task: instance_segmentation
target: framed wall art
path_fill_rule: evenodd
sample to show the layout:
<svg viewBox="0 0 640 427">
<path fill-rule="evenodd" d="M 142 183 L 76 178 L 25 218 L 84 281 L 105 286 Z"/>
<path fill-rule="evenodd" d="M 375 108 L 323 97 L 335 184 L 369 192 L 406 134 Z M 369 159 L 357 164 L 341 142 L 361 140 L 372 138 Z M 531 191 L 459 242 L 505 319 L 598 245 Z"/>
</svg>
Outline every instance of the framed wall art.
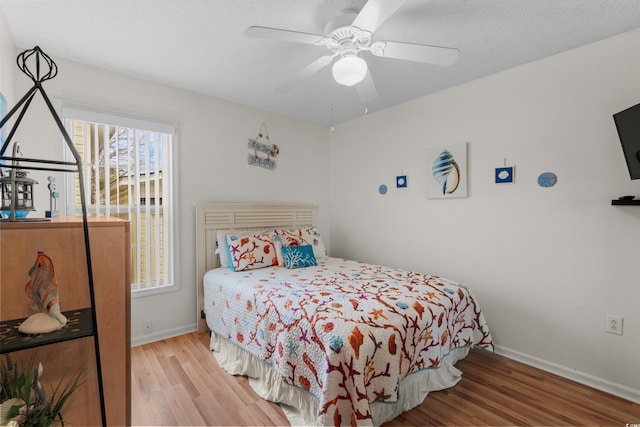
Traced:
<svg viewBox="0 0 640 427">
<path fill-rule="evenodd" d="M 514 166 L 505 166 L 503 167 L 495 168 L 495 175 L 494 179 L 496 184 L 510 183 L 514 183 Z"/>
<path fill-rule="evenodd" d="M 455 198 L 462 198 L 467 197 L 467 181 L 468 177 L 467 166 L 467 142 L 429 148 L 427 151 L 427 165 L 428 169 L 427 188 L 427 197 L 430 199 Z"/>
</svg>

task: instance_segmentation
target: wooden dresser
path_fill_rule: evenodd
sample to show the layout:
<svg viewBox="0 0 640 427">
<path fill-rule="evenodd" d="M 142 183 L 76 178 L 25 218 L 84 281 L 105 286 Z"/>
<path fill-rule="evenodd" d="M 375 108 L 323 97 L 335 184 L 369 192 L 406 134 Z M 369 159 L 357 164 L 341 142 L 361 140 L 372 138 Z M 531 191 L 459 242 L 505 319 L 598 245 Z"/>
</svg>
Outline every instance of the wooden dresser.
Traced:
<svg viewBox="0 0 640 427">
<path fill-rule="evenodd" d="M 107 424 L 116 426 L 131 425 L 130 389 L 130 227 L 128 221 L 110 217 L 89 217 L 89 235 L 92 263 Z M 62 312 L 90 307 L 90 299 L 86 261 L 82 217 L 63 217 L 44 222 L 0 222 L 0 320 L 4 322 L 27 317 L 35 312 L 29 308 L 30 300 L 25 296 L 24 288 L 29 279 L 28 273 L 40 250 L 47 253 L 52 259 L 59 288 L 60 305 Z M 69 399 L 62 412 L 66 425 L 101 425 L 100 406 L 93 337 L 86 337 L 11 353 L 17 360 L 25 360 L 34 355 L 44 366 L 43 380 L 48 394 L 50 386 L 55 386 L 66 372 L 66 378 L 72 377 L 81 369 L 85 368 L 84 383 Z"/>
</svg>

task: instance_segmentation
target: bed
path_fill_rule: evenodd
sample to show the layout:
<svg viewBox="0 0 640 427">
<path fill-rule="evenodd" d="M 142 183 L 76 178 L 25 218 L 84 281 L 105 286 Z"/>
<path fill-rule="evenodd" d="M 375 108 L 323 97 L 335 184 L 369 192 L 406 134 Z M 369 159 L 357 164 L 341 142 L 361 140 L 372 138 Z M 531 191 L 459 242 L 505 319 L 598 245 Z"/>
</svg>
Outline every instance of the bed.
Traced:
<svg viewBox="0 0 640 427">
<path fill-rule="evenodd" d="M 492 339 L 481 310 L 471 291 L 460 283 L 440 277 L 327 256 L 320 233 L 315 227 L 316 207 L 311 205 L 223 204 L 204 203 L 196 205 L 196 264 L 198 283 L 199 330 L 211 330 L 211 348 L 220 366 L 231 374 L 247 376 L 252 387 L 261 397 L 280 404 L 292 425 L 379 425 L 420 404 L 429 392 L 451 387 L 459 381 L 462 373 L 453 365 L 468 354 L 471 346 L 493 351 Z"/>
</svg>

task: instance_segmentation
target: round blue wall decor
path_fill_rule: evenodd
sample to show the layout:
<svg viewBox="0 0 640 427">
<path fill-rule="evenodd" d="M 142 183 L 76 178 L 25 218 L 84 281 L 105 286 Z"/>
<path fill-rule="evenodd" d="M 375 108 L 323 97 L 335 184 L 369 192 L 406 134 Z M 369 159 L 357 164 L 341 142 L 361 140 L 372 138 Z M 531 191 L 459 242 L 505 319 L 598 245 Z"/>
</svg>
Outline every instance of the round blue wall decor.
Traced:
<svg viewBox="0 0 640 427">
<path fill-rule="evenodd" d="M 383 195 L 387 193 L 387 186 L 383 184 L 379 186 L 378 190 L 381 195 Z"/>
<path fill-rule="evenodd" d="M 538 182 L 539 186 L 544 187 L 551 187 L 555 185 L 557 181 L 557 177 L 554 173 L 550 172 L 545 172 L 541 174 L 540 174 L 538 178 Z"/>
</svg>

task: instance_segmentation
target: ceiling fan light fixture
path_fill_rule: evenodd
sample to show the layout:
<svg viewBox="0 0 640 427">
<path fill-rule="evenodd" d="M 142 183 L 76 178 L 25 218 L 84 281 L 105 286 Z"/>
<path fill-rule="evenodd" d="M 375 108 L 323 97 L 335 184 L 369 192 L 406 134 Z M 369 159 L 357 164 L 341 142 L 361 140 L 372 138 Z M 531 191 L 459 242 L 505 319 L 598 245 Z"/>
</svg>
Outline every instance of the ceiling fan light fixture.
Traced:
<svg viewBox="0 0 640 427">
<path fill-rule="evenodd" d="M 367 71 L 367 64 L 365 60 L 355 55 L 344 55 L 333 65 L 332 72 L 334 78 L 337 83 L 347 86 L 352 86 L 360 82 L 365 78 Z"/>
</svg>

